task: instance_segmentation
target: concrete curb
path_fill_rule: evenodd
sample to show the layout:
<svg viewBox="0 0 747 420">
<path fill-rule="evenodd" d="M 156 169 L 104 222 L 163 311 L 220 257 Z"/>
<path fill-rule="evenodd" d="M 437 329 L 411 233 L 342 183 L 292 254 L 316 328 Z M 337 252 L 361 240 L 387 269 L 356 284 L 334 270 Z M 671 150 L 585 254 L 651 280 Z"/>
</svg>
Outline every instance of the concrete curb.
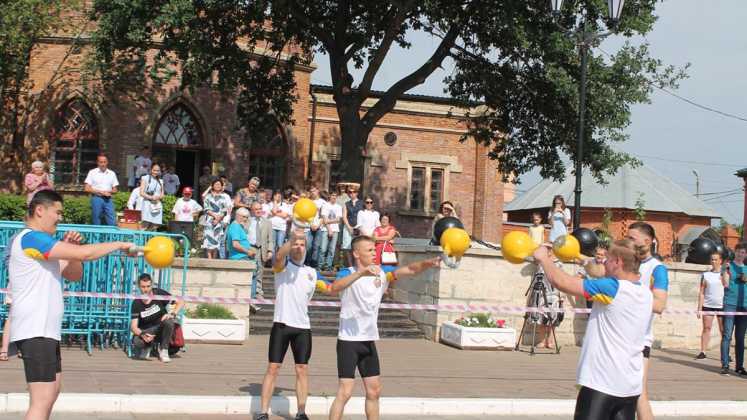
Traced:
<svg viewBox="0 0 747 420">
<path fill-rule="evenodd" d="M 139 413 L 188 414 L 243 414 L 258 413 L 260 405 L 259 396 L 136 395 L 127 394 L 62 393 L 55 405 L 55 412 Z M 431 415 L 452 416 L 475 415 L 573 415 L 575 400 L 547 399 L 498 399 L 476 398 L 409 398 L 383 397 L 381 401 L 381 414 L 423 416 Z M 665 417 L 670 416 L 693 417 L 710 416 L 740 416 L 747 412 L 747 402 L 739 401 L 653 401 L 654 415 Z M 24 412 L 28 406 L 28 395 L 24 393 L 0 394 L 0 413 Z M 295 397 L 274 396 L 271 403 L 272 413 L 280 415 L 295 415 L 296 405 Z M 306 412 L 311 415 L 326 415 L 334 397 L 308 397 Z M 346 404 L 346 414 L 364 415 L 365 398 L 354 397 Z"/>
</svg>

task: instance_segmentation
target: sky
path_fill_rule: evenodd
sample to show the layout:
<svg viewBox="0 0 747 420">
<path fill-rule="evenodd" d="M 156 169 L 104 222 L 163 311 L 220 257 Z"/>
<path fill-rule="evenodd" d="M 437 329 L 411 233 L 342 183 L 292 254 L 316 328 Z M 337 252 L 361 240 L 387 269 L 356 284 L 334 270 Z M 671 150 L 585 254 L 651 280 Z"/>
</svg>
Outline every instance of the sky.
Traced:
<svg viewBox="0 0 747 420">
<path fill-rule="evenodd" d="M 617 147 L 638 158 L 658 172 L 670 178 L 692 193 L 696 194 L 696 177 L 693 170 L 699 173 L 701 198 L 731 223 L 743 224 L 743 182 L 733 174 L 739 169 L 747 167 L 747 121 L 730 118 L 696 107 L 661 91 L 654 91 L 650 104 L 635 105 L 632 109 L 631 124 L 626 130 L 631 139 Z M 666 64 L 682 66 L 690 62 L 689 77 L 681 82 L 676 94 L 702 105 L 747 119 L 747 36 L 744 27 L 747 20 L 747 3 L 743 0 L 667 0 L 657 5 L 656 14 L 660 17 L 653 30 L 646 36 L 652 56 L 661 59 Z M 421 64 L 434 50 L 438 41 L 423 34 L 415 34 L 413 46 L 410 50 L 394 49 L 374 81 L 374 89 L 385 89 Z M 442 69 L 436 71 L 425 82 L 407 93 L 445 96 L 443 80 L 454 67 L 447 61 Z M 319 67 L 312 75 L 312 83 L 331 84 L 327 57 L 318 53 L 314 60 Z M 517 189 L 523 192 L 541 180 L 535 171 L 522 177 Z M 610 36 L 601 47 L 612 54 L 622 43 L 621 37 Z M 363 72 L 353 71 L 356 85 L 360 80 Z M 641 42 L 640 38 L 631 42 Z"/>
</svg>

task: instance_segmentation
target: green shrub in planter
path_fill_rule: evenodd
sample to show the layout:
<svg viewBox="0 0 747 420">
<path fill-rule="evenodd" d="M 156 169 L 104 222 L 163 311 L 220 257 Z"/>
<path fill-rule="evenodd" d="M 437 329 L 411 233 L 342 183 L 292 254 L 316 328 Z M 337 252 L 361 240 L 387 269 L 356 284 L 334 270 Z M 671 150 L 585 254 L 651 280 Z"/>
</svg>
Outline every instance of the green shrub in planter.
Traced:
<svg viewBox="0 0 747 420">
<path fill-rule="evenodd" d="M 26 195 L 0 194 L 0 220 L 23 221 L 26 211 Z"/>
<path fill-rule="evenodd" d="M 116 192 L 112 197 L 113 205 L 114 203 L 115 212 L 121 212 L 125 209 L 130 196 L 130 192 Z"/>
<path fill-rule="evenodd" d="M 217 304 L 210 304 L 200 303 L 195 309 L 187 311 L 187 317 L 194 319 L 236 319 L 236 318 L 229 309 Z"/>
<path fill-rule="evenodd" d="M 86 196 L 64 196 L 63 223 L 68 224 L 91 224 L 92 220 L 92 215 L 90 197 Z"/>
<path fill-rule="evenodd" d="M 467 314 L 467 316 L 458 319 L 453 323 L 460 325 L 464 327 L 481 328 L 504 328 L 505 324 L 505 320 L 498 320 L 493 318 L 490 314 L 486 313 L 476 313 L 474 314 Z"/>
</svg>

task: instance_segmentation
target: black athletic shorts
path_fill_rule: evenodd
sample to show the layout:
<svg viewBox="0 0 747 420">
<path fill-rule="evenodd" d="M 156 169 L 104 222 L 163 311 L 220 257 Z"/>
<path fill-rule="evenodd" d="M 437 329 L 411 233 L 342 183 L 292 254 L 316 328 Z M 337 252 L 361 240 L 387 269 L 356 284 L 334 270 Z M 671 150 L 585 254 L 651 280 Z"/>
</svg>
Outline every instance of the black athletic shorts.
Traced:
<svg viewBox="0 0 747 420">
<path fill-rule="evenodd" d="M 355 379 L 356 366 L 362 378 L 371 377 L 380 375 L 380 365 L 377 350 L 374 341 L 346 341 L 337 339 L 337 355 L 338 377 Z"/>
<path fill-rule="evenodd" d="M 45 337 L 36 337 L 15 342 L 22 355 L 27 383 L 42 382 L 54 382 L 56 379 L 56 374 L 62 371 L 61 363 L 60 342 L 54 339 Z"/>
<path fill-rule="evenodd" d="M 638 396 L 626 397 L 617 397 L 583 386 L 580 390 L 578 395 L 575 409 L 574 420 L 635 420 L 637 402 Z"/>
<path fill-rule="evenodd" d="M 283 323 L 274 323 L 270 335 L 268 355 L 269 362 L 282 364 L 288 348 L 290 345 L 294 358 L 295 364 L 308 364 L 311 356 L 312 348 L 312 338 L 310 329 L 302 329 L 288 326 Z"/>
<path fill-rule="evenodd" d="M 651 348 L 650 346 L 644 346 L 643 353 L 643 357 L 647 359 L 650 358 L 650 354 Z"/>
<path fill-rule="evenodd" d="M 705 312 L 701 315 L 705 316 L 707 316 L 710 315 L 706 312 L 721 312 L 725 310 L 722 308 L 714 308 L 703 306 L 700 311 Z M 715 315 L 719 318 L 723 318 L 723 315 Z M 712 315 L 711 315 L 709 316 L 714 316 Z"/>
</svg>

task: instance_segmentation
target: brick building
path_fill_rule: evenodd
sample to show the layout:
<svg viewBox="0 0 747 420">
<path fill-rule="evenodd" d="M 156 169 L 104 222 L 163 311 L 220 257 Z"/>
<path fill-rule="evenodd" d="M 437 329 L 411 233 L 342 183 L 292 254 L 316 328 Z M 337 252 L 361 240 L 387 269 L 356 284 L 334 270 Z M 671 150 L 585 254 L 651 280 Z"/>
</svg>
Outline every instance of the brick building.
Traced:
<svg viewBox="0 0 747 420">
<path fill-rule="evenodd" d="M 111 168 L 118 173 L 121 184 L 126 184 L 135 157 L 146 144 L 157 160 L 175 168 L 184 186 L 195 185 L 203 166 L 209 166 L 214 175 L 225 172 L 236 188 L 244 184 L 248 176 L 260 176 L 264 187 L 279 188 L 288 184 L 302 187 L 312 180 L 325 190 L 338 181 L 334 174 L 339 157 L 340 143 L 338 121 L 330 88 L 309 84 L 315 65 L 297 66 L 295 72 L 298 100 L 294 106 L 294 124 L 286 127 L 272 122 L 264 132 L 250 135 L 237 129 L 235 97 L 200 88 L 192 93 L 179 89 L 177 78 L 160 87 L 147 82 L 125 94 L 113 96 L 102 95 L 82 80 L 80 69 L 85 56 L 86 33 L 77 40 L 60 35 L 43 39 L 32 52 L 30 71 L 32 105 L 23 139 L 23 151 L 0 148 L 0 190 L 18 191 L 22 177 L 36 158 L 48 163 L 58 189 L 78 193 L 88 170 L 95 166 L 95 156 L 100 150 L 109 156 Z M 501 182 L 496 163 L 487 158 L 488 149 L 472 141 L 458 142 L 466 126 L 456 117 L 467 110 L 455 108 L 447 98 L 408 95 L 400 100 L 393 111 L 379 122 L 370 135 L 367 149 L 365 193 L 375 196 L 379 210 L 390 212 L 404 236 L 426 236 L 438 202 L 452 200 L 468 231 L 478 238 L 495 242 L 500 236 L 504 195 L 512 196 L 514 188 Z M 362 107 L 367 107 L 377 99 L 375 93 Z"/>
<path fill-rule="evenodd" d="M 639 206 L 645 211 L 644 220 L 652 225 L 656 231 L 659 254 L 664 258 L 678 260 L 691 241 L 711 226 L 712 220 L 722 218 L 718 212 L 666 177 L 643 165 L 635 168 L 622 167 L 616 175 L 608 177 L 608 184 L 600 185 L 590 176 L 583 177 L 582 186 L 582 201 L 581 226 L 593 229 L 601 228 L 606 224 L 606 229 L 615 238 L 622 237 L 630 224 L 637 220 Z M 575 178 L 570 171 L 562 183 L 545 179 L 505 206 L 508 221 L 504 225 L 504 230 L 526 230 L 533 212 L 540 212 L 545 222 L 554 196 L 559 195 L 564 197 L 568 206 L 573 210 Z"/>
</svg>

